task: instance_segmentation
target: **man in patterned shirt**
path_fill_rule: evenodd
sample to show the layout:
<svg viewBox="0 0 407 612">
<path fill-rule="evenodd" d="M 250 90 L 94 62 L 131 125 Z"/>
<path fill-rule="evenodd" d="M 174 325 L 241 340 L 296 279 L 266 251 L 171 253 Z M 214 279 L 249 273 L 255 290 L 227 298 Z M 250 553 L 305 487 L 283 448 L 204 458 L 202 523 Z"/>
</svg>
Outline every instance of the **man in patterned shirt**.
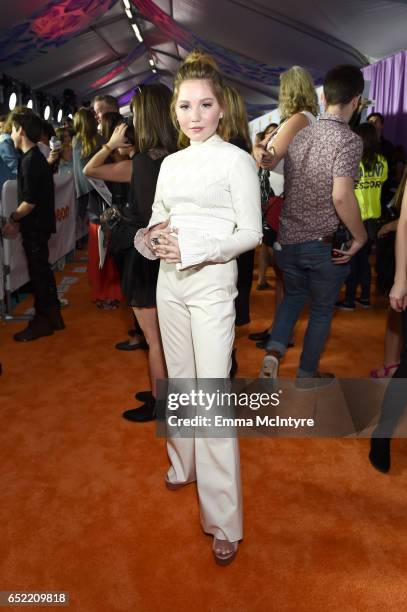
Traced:
<svg viewBox="0 0 407 612">
<path fill-rule="evenodd" d="M 264 378 L 275 378 L 278 374 L 279 361 L 284 355 L 294 327 L 306 303 L 310 301 L 310 314 L 298 371 L 296 379 L 333 378 L 333 374 L 318 372 L 319 360 L 328 336 L 335 304 L 341 287 L 348 274 L 350 258 L 362 247 L 367 238 L 354 192 L 354 182 L 357 177 L 362 151 L 362 140 L 349 129 L 348 123 L 359 104 L 364 87 L 363 75 L 356 66 L 339 66 L 328 72 L 324 82 L 325 114 L 314 124 L 301 130 L 292 141 L 285 156 L 285 200 L 282 209 L 278 239 L 274 246 L 276 262 L 284 274 L 285 296 L 276 314 L 260 374 Z M 347 227 L 352 237 L 347 250 L 333 249 L 333 240 L 340 221 Z M 302 381 L 305 387 L 308 381 Z"/>
</svg>

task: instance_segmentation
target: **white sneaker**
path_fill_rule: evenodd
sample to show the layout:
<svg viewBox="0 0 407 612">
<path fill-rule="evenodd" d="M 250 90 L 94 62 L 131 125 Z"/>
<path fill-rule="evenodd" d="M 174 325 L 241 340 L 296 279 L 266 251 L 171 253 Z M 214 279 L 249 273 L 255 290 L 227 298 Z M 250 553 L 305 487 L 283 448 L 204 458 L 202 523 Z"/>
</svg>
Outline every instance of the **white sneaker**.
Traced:
<svg viewBox="0 0 407 612">
<path fill-rule="evenodd" d="M 266 355 L 263 360 L 262 367 L 259 374 L 259 378 L 263 378 L 276 379 L 278 376 L 279 365 L 279 361 L 277 357 L 273 355 Z"/>
</svg>

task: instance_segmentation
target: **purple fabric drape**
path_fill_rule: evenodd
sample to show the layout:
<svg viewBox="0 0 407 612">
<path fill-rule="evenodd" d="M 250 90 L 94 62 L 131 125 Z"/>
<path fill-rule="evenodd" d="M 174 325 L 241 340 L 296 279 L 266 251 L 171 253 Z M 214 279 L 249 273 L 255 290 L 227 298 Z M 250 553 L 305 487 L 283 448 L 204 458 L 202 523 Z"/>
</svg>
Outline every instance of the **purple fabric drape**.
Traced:
<svg viewBox="0 0 407 612">
<path fill-rule="evenodd" d="M 376 111 L 381 113 L 385 116 L 384 132 L 384 136 L 395 145 L 402 144 L 407 149 L 407 51 L 402 51 L 396 54 L 364 68 L 363 71 L 365 79 L 371 82 L 369 98 L 375 101 L 375 105 L 367 112 Z"/>
</svg>

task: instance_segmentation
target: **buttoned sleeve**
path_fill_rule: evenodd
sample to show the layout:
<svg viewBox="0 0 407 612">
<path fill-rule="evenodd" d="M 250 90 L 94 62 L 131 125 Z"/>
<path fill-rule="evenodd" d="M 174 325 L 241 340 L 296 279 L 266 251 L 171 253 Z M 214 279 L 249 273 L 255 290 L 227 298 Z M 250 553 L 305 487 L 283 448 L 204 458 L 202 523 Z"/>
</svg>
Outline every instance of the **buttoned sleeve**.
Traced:
<svg viewBox="0 0 407 612">
<path fill-rule="evenodd" d="M 224 263 L 247 251 L 251 250 L 261 243 L 262 235 L 260 189 L 255 162 L 245 151 L 238 150 L 233 153 L 234 157 L 228 172 L 229 186 L 236 223 L 236 227 L 233 235 L 223 238 L 199 238 L 190 230 L 180 229 L 178 235 L 179 247 L 181 255 L 181 263 L 177 268 L 182 269 L 201 264 L 205 262 Z"/>
</svg>

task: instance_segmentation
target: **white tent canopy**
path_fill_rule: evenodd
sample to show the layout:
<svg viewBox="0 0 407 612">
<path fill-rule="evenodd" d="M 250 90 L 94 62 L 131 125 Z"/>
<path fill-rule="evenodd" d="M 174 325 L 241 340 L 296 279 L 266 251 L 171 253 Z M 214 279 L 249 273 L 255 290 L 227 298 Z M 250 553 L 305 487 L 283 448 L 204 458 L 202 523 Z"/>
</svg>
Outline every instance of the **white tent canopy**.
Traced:
<svg viewBox="0 0 407 612">
<path fill-rule="evenodd" d="M 314 0 L 307 2 L 296 0 L 274 1 L 204 0 L 100 0 L 21 0 L 7 5 L 0 18 L 0 70 L 36 90 L 41 90 L 62 100 L 62 92 L 68 88 L 75 91 L 80 102 L 102 92 L 126 99 L 138 83 L 157 79 L 170 85 L 179 63 L 188 51 L 198 45 L 214 55 L 226 76 L 226 80 L 241 90 L 251 115 L 260 115 L 277 103 L 279 72 L 296 63 L 309 69 L 318 83 L 328 68 L 340 63 L 366 65 L 406 47 L 407 4 L 403 1 L 377 0 Z M 132 23 L 136 23 L 144 40 L 140 43 L 136 38 Z M 125 4 L 130 5 L 132 12 L 125 13 Z"/>
</svg>

